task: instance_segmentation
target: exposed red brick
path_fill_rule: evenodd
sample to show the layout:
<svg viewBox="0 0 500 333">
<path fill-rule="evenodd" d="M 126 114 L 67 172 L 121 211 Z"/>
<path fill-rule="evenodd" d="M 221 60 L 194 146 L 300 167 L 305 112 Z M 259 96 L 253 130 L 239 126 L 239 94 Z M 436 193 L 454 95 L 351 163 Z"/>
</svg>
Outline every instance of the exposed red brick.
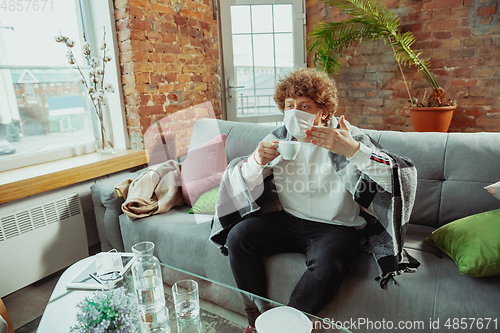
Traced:
<svg viewBox="0 0 500 333">
<path fill-rule="evenodd" d="M 159 94 L 161 95 L 153 95 L 152 98 L 152 102 L 155 104 L 164 104 L 162 103 L 166 102 L 166 96 L 163 94 Z"/>
<path fill-rule="evenodd" d="M 158 93 L 158 85 L 154 84 L 137 84 L 136 87 L 137 91 L 138 91 L 141 93 Z"/>
<path fill-rule="evenodd" d="M 149 53 L 148 56 L 148 61 L 152 63 L 159 63 L 161 60 L 161 54 L 157 53 Z"/>
<path fill-rule="evenodd" d="M 466 87 L 473 87 L 477 85 L 478 80 L 476 79 L 452 79 L 450 85 L 451 87 L 455 86 Z"/>
<path fill-rule="evenodd" d="M 176 17 L 175 15 L 175 24 L 180 27 L 182 27 L 187 26 L 188 18 L 189 17 L 185 17 L 177 15 Z"/>
<path fill-rule="evenodd" d="M 461 50 L 454 50 L 450 51 L 450 56 L 455 59 L 461 58 L 465 58 L 472 57 L 475 55 L 475 50 L 471 48 L 467 49 Z"/>
<path fill-rule="evenodd" d="M 453 32 L 447 31 L 437 31 L 432 33 L 433 37 L 437 39 L 449 39 L 451 37 L 452 33 Z"/>
<path fill-rule="evenodd" d="M 468 27 L 461 27 L 463 28 L 458 28 L 453 30 L 452 32 L 452 36 L 456 38 L 459 38 L 470 37 L 472 28 Z"/>
<path fill-rule="evenodd" d="M 478 107 L 467 107 L 469 108 L 465 108 L 464 111 L 465 115 L 475 117 L 483 116 L 486 114 L 486 110 L 484 108 Z"/>
<path fill-rule="evenodd" d="M 489 25 L 493 20 L 493 16 L 487 15 L 485 16 L 480 16 L 478 22 L 479 25 Z"/>
<path fill-rule="evenodd" d="M 497 4 L 492 4 L 494 5 L 486 6 L 480 6 L 477 11 L 478 15 L 481 16 L 487 16 L 496 14 L 497 10 Z"/>
<path fill-rule="evenodd" d="M 452 120 L 450 127 L 450 129 L 457 128 L 466 128 L 473 127 L 475 124 L 475 120 L 472 118 L 453 117 Z"/>
<path fill-rule="evenodd" d="M 120 9 L 124 8 L 128 6 L 128 1 L 130 0 L 114 0 L 114 5 L 116 9 Z"/>
<path fill-rule="evenodd" d="M 151 74 L 150 83 L 155 84 L 159 83 L 164 82 L 165 78 L 164 75 L 156 74 L 152 75 Z"/>
<path fill-rule="evenodd" d="M 125 97 L 124 95 L 125 104 L 128 105 L 134 106 L 138 105 L 139 101 L 139 97 L 136 95 L 126 95 Z"/>
<path fill-rule="evenodd" d="M 425 24 L 428 30 L 432 31 L 441 30 L 445 30 L 447 31 L 452 30 L 459 25 L 457 21 L 458 20 L 454 20 L 450 19 L 451 20 L 442 20 L 429 22 Z"/>
<path fill-rule="evenodd" d="M 127 17 L 121 20 L 117 23 L 117 30 L 121 31 L 123 30 L 131 27 L 131 22 L 129 18 Z"/>
<path fill-rule="evenodd" d="M 489 128 L 493 128 L 497 130 L 495 131 L 499 131 L 500 127 L 500 118 L 486 117 L 482 117 L 484 118 L 478 118 L 476 121 L 476 125 L 480 127 Z"/>
<path fill-rule="evenodd" d="M 127 120 L 127 125 L 133 127 L 139 127 L 141 126 L 140 121 L 140 119 L 138 118 L 132 118 L 128 117 Z"/>
<path fill-rule="evenodd" d="M 181 53 L 180 48 L 178 45 L 164 44 L 156 44 L 155 47 L 155 51 L 158 52 L 172 54 L 179 54 Z"/>
<path fill-rule="evenodd" d="M 131 40 L 130 43 L 131 48 L 132 48 L 135 50 L 139 50 L 143 52 L 150 52 L 154 51 L 154 47 L 152 43 L 148 41 L 135 40 Z"/>
<path fill-rule="evenodd" d="M 192 10 L 182 10 L 182 15 L 186 17 L 191 17 L 199 19 L 203 19 L 205 21 L 209 21 L 205 18 L 203 18 L 203 14 L 199 12 Z M 214 18 L 210 17 L 209 20 L 211 20 Z"/>
<path fill-rule="evenodd" d="M 148 60 L 148 53 L 146 52 L 137 52 L 133 51 L 133 60 L 136 62 L 147 62 Z"/>
<path fill-rule="evenodd" d="M 143 21 L 143 20 L 137 18 L 133 18 L 132 21 L 132 28 L 135 29 L 147 31 L 151 31 L 152 29 L 151 23 L 147 21 Z"/>
<path fill-rule="evenodd" d="M 117 8 L 114 13 L 115 21 L 118 21 L 125 18 L 129 15 L 126 8 Z"/>
<path fill-rule="evenodd" d="M 453 13 L 452 8 L 445 8 L 447 9 L 442 8 L 441 9 L 433 11 L 433 20 L 446 20 L 454 16 Z"/>
<path fill-rule="evenodd" d="M 149 2 L 148 0 L 129 0 L 129 5 L 132 7 L 146 8 Z"/>
<path fill-rule="evenodd" d="M 150 75 L 152 74 L 146 73 L 139 73 L 134 76 L 135 78 L 135 82 L 138 83 L 150 83 Z"/>
<path fill-rule="evenodd" d="M 129 13 L 131 18 L 138 18 L 142 19 L 144 16 L 144 11 L 142 8 L 131 6 L 133 7 L 128 7 Z"/>
<path fill-rule="evenodd" d="M 464 0 L 441 0 L 437 1 L 429 1 L 424 3 L 423 5 L 423 9 L 426 10 L 432 9 L 453 8 L 458 8 L 462 6 L 462 1 Z"/>
<path fill-rule="evenodd" d="M 460 104 L 461 106 L 468 107 L 472 107 L 485 106 L 487 107 L 493 105 L 494 99 L 496 98 L 492 97 L 475 97 L 467 96 L 469 97 L 463 99 Z"/>
<path fill-rule="evenodd" d="M 141 95 L 140 93 L 140 102 L 141 104 L 139 105 L 148 105 L 151 100 L 151 96 L 147 94 L 142 93 Z"/>
<path fill-rule="evenodd" d="M 160 114 L 163 113 L 163 106 L 161 105 L 154 105 L 152 106 L 143 106 L 139 107 L 139 110 L 142 116 L 148 116 L 156 114 Z"/>
<path fill-rule="evenodd" d="M 149 6 L 150 10 L 156 11 L 160 13 L 172 15 L 176 15 L 176 11 L 172 8 L 162 4 L 151 2 L 150 2 Z"/>
<path fill-rule="evenodd" d="M 151 11 L 145 11 L 144 19 L 145 19 L 151 22 L 155 22 L 160 21 L 160 14 L 159 12 Z"/>
<path fill-rule="evenodd" d="M 135 118 L 139 117 L 140 113 L 139 108 L 135 106 L 128 106 L 126 107 L 127 115 L 131 118 Z"/>
<path fill-rule="evenodd" d="M 135 29 L 131 29 L 130 34 L 130 39 L 133 40 L 146 40 L 146 35 L 144 30 Z"/>
<path fill-rule="evenodd" d="M 363 81 L 365 82 L 351 82 L 351 88 L 354 89 L 374 89 L 377 87 L 377 83 L 375 82 L 369 82 Z"/>
</svg>

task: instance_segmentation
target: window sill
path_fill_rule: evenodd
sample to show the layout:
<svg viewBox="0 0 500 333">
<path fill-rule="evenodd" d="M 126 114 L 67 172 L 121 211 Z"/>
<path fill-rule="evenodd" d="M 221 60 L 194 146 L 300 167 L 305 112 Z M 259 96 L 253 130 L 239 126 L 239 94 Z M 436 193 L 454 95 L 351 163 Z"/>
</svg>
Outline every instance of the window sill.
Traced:
<svg viewBox="0 0 500 333">
<path fill-rule="evenodd" d="M 106 175 L 142 165 L 147 164 L 146 150 L 117 150 L 116 154 L 108 156 L 100 156 L 95 153 L 88 154 L 54 161 L 7 171 L 0 172 L 0 204 L 12 201 L 32 195 Z"/>
</svg>

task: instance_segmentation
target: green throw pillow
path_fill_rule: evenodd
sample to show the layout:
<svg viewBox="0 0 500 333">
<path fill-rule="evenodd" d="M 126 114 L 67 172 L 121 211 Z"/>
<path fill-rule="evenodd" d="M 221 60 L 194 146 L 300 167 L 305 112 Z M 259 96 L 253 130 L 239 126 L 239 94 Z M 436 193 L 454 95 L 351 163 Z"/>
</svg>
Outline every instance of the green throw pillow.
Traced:
<svg viewBox="0 0 500 333">
<path fill-rule="evenodd" d="M 219 192 L 219 186 L 211 189 L 204 193 L 197 199 L 195 204 L 189 211 L 190 214 L 215 214 L 215 208 Z"/>
<path fill-rule="evenodd" d="M 437 229 L 424 241 L 439 248 L 455 261 L 461 274 L 477 277 L 499 275 L 500 271 L 500 209 L 497 209 L 463 218 L 447 224 Z"/>
</svg>

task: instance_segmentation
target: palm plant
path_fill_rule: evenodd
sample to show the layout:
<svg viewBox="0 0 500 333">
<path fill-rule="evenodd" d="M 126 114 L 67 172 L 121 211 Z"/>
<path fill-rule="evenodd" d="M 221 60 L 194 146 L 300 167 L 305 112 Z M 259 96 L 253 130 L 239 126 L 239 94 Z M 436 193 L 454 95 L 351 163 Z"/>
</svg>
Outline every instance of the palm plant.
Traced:
<svg viewBox="0 0 500 333">
<path fill-rule="evenodd" d="M 404 81 L 412 106 L 436 106 L 449 105 L 450 101 L 445 101 L 444 89 L 439 86 L 429 69 L 430 63 L 428 59 L 421 59 L 422 52 L 411 48 L 416 39 L 411 32 L 402 33 L 398 31 L 400 19 L 397 15 L 387 9 L 376 0 L 322 0 L 328 4 L 344 10 L 352 18 L 339 22 L 320 22 L 310 34 L 308 52 L 314 52 L 314 62 L 316 67 L 320 68 L 330 74 L 339 74 L 341 66 L 338 60 L 342 55 L 343 50 L 358 42 L 382 40 L 385 45 L 390 45 L 403 77 Z M 433 91 L 428 100 L 418 104 L 417 98 L 412 98 L 401 66 L 415 66 L 428 82 Z"/>
</svg>

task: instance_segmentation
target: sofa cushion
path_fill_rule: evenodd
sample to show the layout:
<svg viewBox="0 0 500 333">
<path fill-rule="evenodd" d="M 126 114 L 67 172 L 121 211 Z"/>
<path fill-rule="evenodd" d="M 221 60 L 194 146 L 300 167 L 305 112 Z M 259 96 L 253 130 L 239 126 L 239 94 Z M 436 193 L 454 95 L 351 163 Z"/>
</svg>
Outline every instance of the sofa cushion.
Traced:
<svg viewBox="0 0 500 333">
<path fill-rule="evenodd" d="M 277 127 L 276 126 L 272 126 L 256 124 L 249 125 L 244 123 L 232 122 L 228 122 L 232 127 L 228 134 L 228 139 L 226 145 L 226 149 L 229 162 L 230 161 L 238 157 L 250 155 L 257 147 L 259 142 L 273 130 Z"/>
<path fill-rule="evenodd" d="M 267 125 L 239 122 L 227 121 L 223 121 L 212 119 L 200 119 L 195 123 L 189 147 L 188 154 L 196 149 L 206 142 L 222 133 L 227 134 L 226 147 L 226 151 L 228 162 L 237 157 L 246 156 L 252 153 L 256 148 L 259 142 L 276 127 Z"/>
<path fill-rule="evenodd" d="M 432 332 L 498 332 L 500 323 L 492 321 L 498 318 L 500 311 L 500 302 L 498 301 L 500 293 L 500 275 L 479 278 L 458 274 L 456 265 L 451 258 L 446 256 L 439 261 L 439 283 L 434 293 L 435 297 L 435 302 L 428 305 L 434 309 L 434 319 L 441 318 L 441 330 L 435 330 Z M 469 329 L 463 330 L 449 330 L 444 325 L 448 319 L 453 320 L 453 318 L 475 318 L 483 321 L 483 327 L 474 325 L 470 326 L 471 322 L 469 319 Z M 488 328 L 486 329 L 487 318 L 492 318 Z M 482 324 L 477 321 L 477 325 Z"/>
<path fill-rule="evenodd" d="M 215 208 L 218 197 L 220 185 L 209 190 L 201 195 L 193 206 L 189 211 L 190 214 L 211 214 L 211 215 L 215 214 Z"/>
<path fill-rule="evenodd" d="M 211 188 L 218 185 L 227 166 L 227 160 L 225 147 L 226 135 L 222 134 L 213 138 L 195 150 L 190 152 L 182 165 L 181 172 L 182 188 L 182 192 L 184 200 L 188 205 L 192 206 L 203 193 Z"/>
<path fill-rule="evenodd" d="M 426 238 L 426 242 L 439 248 L 451 257 L 456 263 L 461 274 L 473 276 L 485 276 L 500 275 L 500 209 L 469 216 L 447 224 L 434 231 L 430 237 Z"/>
<path fill-rule="evenodd" d="M 404 247 L 408 249 L 416 250 L 432 254 L 440 258 L 441 258 L 443 253 L 440 249 L 433 246 L 423 241 L 431 235 L 435 228 L 427 226 L 414 224 L 408 224 L 408 228 L 405 236 Z"/>
<path fill-rule="evenodd" d="M 189 214 L 189 207 L 186 205 L 172 208 L 168 213 L 148 217 L 144 219 L 140 219 L 132 221 L 124 214 L 120 214 L 120 225 L 126 251 L 130 252 L 131 247 L 138 242 L 149 241 L 155 243 L 155 254 L 161 262 L 200 275 L 205 276 L 205 246 L 210 233 L 210 228 L 212 216 L 207 215 Z"/>
<path fill-rule="evenodd" d="M 415 330 L 415 332 L 434 332 L 427 326 L 429 319 L 433 317 L 434 310 L 433 305 L 435 300 L 434 293 L 439 283 L 439 264 L 440 258 L 428 253 L 408 249 L 408 253 L 422 264 L 414 273 L 406 273 L 396 276 L 397 286 L 390 282 L 384 290 L 375 279 L 379 274 L 378 266 L 371 255 L 363 251 L 359 252 L 351 269 L 341 285 L 336 301 L 331 303 L 319 313 L 320 317 L 324 316 L 347 322 L 361 318 L 374 322 L 391 321 L 396 329 L 396 325 L 401 321 L 425 321 L 426 325 L 424 329 Z M 365 324 L 350 330 L 357 333 L 391 332 L 387 329 L 375 330 L 373 326 Z M 410 332 L 410 330 L 404 330 L 401 332 Z"/>
</svg>

